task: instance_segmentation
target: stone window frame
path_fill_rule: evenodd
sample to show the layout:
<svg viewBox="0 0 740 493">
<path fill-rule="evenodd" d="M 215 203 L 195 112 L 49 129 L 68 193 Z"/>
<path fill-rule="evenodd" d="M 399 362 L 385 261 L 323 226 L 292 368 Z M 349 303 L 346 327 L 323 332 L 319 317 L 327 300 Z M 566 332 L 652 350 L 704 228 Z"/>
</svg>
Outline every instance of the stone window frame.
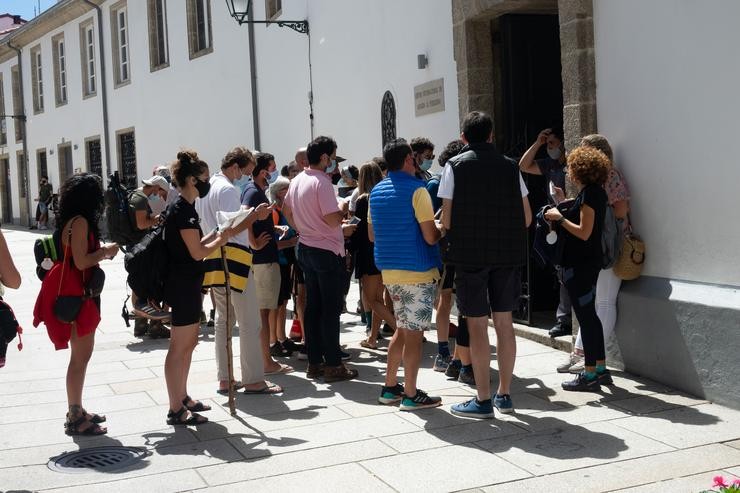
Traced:
<svg viewBox="0 0 740 493">
<path fill-rule="evenodd" d="M 4 115 L 7 114 L 5 109 L 6 107 L 5 100 L 4 81 L 4 77 L 2 73 L 0 73 L 0 115 Z M 0 122 L 0 146 L 4 146 L 7 145 L 7 118 L 3 118 Z"/>
<path fill-rule="evenodd" d="M 92 172 L 90 163 L 89 146 L 89 142 L 97 141 L 101 147 L 101 179 L 105 174 L 105 170 L 103 165 L 102 152 L 103 152 L 101 135 L 97 134 L 84 138 L 85 165 L 85 172 Z"/>
<path fill-rule="evenodd" d="M 20 74 L 19 67 L 17 64 L 11 67 L 11 81 L 12 99 L 13 115 L 21 115 L 23 112 L 22 97 L 20 85 Z M 23 126 L 19 118 L 13 118 L 15 138 L 15 142 L 20 144 L 24 139 L 24 131 Z"/>
<path fill-rule="evenodd" d="M 97 74 L 95 46 L 95 30 L 94 17 L 84 21 L 79 24 L 80 41 L 80 52 L 82 85 L 82 91 L 83 99 L 88 99 L 97 95 Z"/>
<path fill-rule="evenodd" d="M 27 187 L 28 179 L 28 167 L 23 150 L 18 150 L 16 153 L 17 175 L 17 182 L 19 197 L 19 201 L 25 201 L 29 192 Z"/>
<path fill-rule="evenodd" d="M 186 7 L 188 43 L 190 61 L 213 52 L 213 35 L 211 5 L 211 0 L 187 0 Z M 198 28 L 198 20 L 197 15 L 199 11 L 204 17 L 203 26 L 205 31 L 202 35 L 206 46 L 200 46 L 201 34 Z M 199 9 L 199 3 L 201 8 Z"/>
<path fill-rule="evenodd" d="M 134 126 L 129 127 L 120 129 L 115 132 L 116 146 L 116 170 L 118 171 L 122 181 L 124 183 L 126 178 L 124 173 L 122 156 L 121 141 L 120 136 L 126 134 L 133 133 L 134 137 L 134 142 L 137 142 L 136 135 L 136 131 Z M 138 159 L 135 154 L 135 158 L 137 162 L 137 177 L 136 179 L 138 184 Z"/>
<path fill-rule="evenodd" d="M 132 83 L 131 82 L 130 31 L 130 27 L 127 6 L 127 0 L 121 0 L 110 7 L 111 45 L 114 74 L 114 90 Z M 123 25 L 120 24 L 121 14 L 123 14 Z M 121 40 L 121 31 L 126 39 Z"/>
<path fill-rule="evenodd" d="M 150 72 L 154 72 L 161 69 L 169 67 L 170 56 L 169 51 L 168 18 L 167 13 L 167 0 L 147 0 L 148 33 L 149 43 Z M 161 25 L 158 16 L 157 7 L 161 7 Z"/>
<path fill-rule="evenodd" d="M 33 111 L 35 115 L 40 114 L 44 112 L 44 101 L 43 78 L 43 70 L 41 45 L 37 44 L 29 50 L 31 61 L 31 78 Z"/>
<path fill-rule="evenodd" d="M 37 182 L 44 175 L 48 177 L 48 157 L 49 155 L 46 147 L 36 148 L 35 154 L 36 158 L 36 162 Z M 45 155 L 46 162 L 44 166 L 46 169 L 42 169 L 41 165 L 41 161 L 39 158 L 42 153 Z"/>
<path fill-rule="evenodd" d="M 55 92 L 55 99 L 56 107 L 66 105 L 68 101 L 68 65 L 67 46 L 65 40 L 64 33 L 59 33 L 52 38 L 53 65 Z"/>
<path fill-rule="evenodd" d="M 270 21 L 277 20 L 282 14 L 282 0 L 265 0 L 265 7 L 266 19 Z"/>
</svg>

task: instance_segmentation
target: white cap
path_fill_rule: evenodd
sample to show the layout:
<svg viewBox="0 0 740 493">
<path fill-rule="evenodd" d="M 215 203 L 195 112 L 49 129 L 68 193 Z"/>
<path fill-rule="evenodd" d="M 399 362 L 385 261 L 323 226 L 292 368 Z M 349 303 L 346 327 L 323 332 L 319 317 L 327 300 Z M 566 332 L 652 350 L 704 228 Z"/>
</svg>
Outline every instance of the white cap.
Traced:
<svg viewBox="0 0 740 493">
<path fill-rule="evenodd" d="M 157 186 L 163 190 L 169 190 L 169 184 L 165 178 L 159 175 L 155 175 L 148 179 L 142 180 L 142 183 L 149 186 Z"/>
</svg>

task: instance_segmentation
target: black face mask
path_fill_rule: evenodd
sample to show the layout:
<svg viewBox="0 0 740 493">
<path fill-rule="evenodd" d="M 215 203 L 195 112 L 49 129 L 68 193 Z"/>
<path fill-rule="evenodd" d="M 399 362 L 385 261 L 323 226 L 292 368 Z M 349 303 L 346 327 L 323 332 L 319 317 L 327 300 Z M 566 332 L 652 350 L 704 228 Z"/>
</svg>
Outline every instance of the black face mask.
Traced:
<svg viewBox="0 0 740 493">
<path fill-rule="evenodd" d="M 196 179 L 196 181 L 195 186 L 198 191 L 199 195 L 199 198 L 204 198 L 208 193 L 210 189 L 211 184 L 207 181 L 201 181 L 200 179 Z"/>
</svg>

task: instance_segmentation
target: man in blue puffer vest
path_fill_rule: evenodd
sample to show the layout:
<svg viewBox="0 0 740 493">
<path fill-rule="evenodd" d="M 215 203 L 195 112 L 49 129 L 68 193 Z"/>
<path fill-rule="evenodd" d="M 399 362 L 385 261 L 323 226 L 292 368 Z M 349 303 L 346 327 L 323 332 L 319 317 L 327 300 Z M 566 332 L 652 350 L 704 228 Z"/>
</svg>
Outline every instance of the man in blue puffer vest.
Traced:
<svg viewBox="0 0 740 493">
<path fill-rule="evenodd" d="M 435 223 L 431 198 L 425 187 L 425 182 L 415 177 L 415 159 L 410 145 L 403 139 L 396 139 L 385 145 L 383 154 L 388 166 L 388 176 L 372 189 L 369 200 L 368 229 L 370 238 L 375 244 L 375 263 L 381 271 L 384 282 L 393 300 L 398 329 L 391 340 L 388 350 L 386 379 L 378 401 L 383 404 L 391 404 L 401 401 L 400 410 L 412 411 L 441 405 L 441 398 L 430 396 L 415 386 L 422 353 L 423 331 L 430 329 L 436 285 L 440 275 L 441 262 L 437 243 L 442 236 L 442 228 Z M 404 365 L 404 385 L 398 384 L 397 373 L 402 360 Z"/>
</svg>

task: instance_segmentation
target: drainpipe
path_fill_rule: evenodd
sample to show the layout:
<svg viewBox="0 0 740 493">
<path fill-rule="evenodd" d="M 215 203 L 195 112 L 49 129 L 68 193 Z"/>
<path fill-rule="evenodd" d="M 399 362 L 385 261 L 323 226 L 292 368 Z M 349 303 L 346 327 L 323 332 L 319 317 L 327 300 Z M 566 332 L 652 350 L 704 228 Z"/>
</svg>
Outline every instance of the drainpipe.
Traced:
<svg viewBox="0 0 740 493">
<path fill-rule="evenodd" d="M 103 48 L 104 41 L 103 32 L 103 15 L 101 7 L 89 0 L 82 0 L 96 10 L 97 14 L 97 22 L 99 42 L 100 74 L 99 78 L 101 91 L 103 120 L 104 136 L 105 162 L 106 170 L 104 173 L 103 181 L 106 182 L 108 176 L 112 171 L 110 159 L 109 117 L 108 106 L 107 80 L 105 58 L 105 51 Z"/>
<path fill-rule="evenodd" d="M 28 223 L 29 228 L 33 224 L 32 219 L 35 215 L 31 208 L 31 196 L 29 174 L 30 174 L 27 141 L 28 143 L 27 120 L 25 110 L 24 85 L 21 50 L 20 48 L 15 46 L 9 40 L 6 45 L 17 53 L 17 57 L 20 91 L 21 113 L 20 118 L 15 117 L 16 125 L 19 119 L 22 125 L 23 139 L 22 145 L 23 149 L 25 171 L 24 184 L 26 195 Z"/>
<path fill-rule="evenodd" d="M 253 19 L 253 9 L 249 9 L 248 14 L 248 26 L 249 48 L 250 65 L 251 87 L 251 97 L 253 117 L 254 148 L 260 150 L 261 148 L 258 99 L 257 86 L 256 61 L 255 56 L 255 39 Z"/>
</svg>

